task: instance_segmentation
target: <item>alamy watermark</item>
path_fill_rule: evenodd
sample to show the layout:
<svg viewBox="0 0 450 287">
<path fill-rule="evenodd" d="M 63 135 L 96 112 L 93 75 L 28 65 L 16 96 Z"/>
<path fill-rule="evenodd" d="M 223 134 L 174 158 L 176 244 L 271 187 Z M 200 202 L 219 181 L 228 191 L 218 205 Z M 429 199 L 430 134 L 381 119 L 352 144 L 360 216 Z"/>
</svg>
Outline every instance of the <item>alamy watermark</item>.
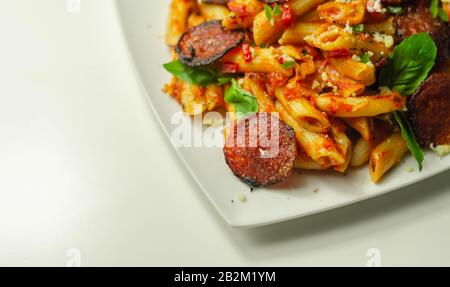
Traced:
<svg viewBox="0 0 450 287">
<path fill-rule="evenodd" d="M 81 267 L 81 251 L 77 248 L 71 248 L 66 251 L 66 255 L 68 258 L 67 262 L 66 263 L 66 267 Z"/>
<path fill-rule="evenodd" d="M 280 125 L 278 118 L 278 113 L 261 113 L 249 115 L 240 119 L 235 119 L 236 114 L 232 113 L 227 113 L 224 115 L 218 112 L 198 113 L 190 118 L 180 111 L 174 114 L 171 118 L 171 124 L 175 126 L 170 135 L 171 140 L 175 147 L 194 148 L 220 148 L 224 146 L 244 148 L 260 148 L 262 158 L 272 158 L 277 156 L 279 152 L 280 143 L 279 139 Z M 201 104 L 200 106 L 194 108 L 201 109 Z"/>
<path fill-rule="evenodd" d="M 81 0 L 66 0 L 66 8 L 67 12 L 71 13 L 72 14 L 76 14 L 81 12 Z"/>
</svg>

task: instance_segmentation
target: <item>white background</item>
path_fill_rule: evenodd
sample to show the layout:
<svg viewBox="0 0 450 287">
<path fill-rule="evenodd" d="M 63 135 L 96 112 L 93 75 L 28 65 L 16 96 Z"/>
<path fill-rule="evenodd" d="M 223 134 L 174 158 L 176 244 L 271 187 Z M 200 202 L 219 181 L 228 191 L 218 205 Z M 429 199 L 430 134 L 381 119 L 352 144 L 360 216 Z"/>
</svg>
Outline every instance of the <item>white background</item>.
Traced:
<svg viewBox="0 0 450 287">
<path fill-rule="evenodd" d="M 374 247 L 381 251 L 381 265 L 450 265 L 450 171 L 400 191 L 352 206 L 290 222 L 251 230 L 235 230 L 225 225 L 180 163 L 151 112 L 146 100 L 139 90 L 129 62 L 112 1 L 108 0 L 81 0 L 81 13 L 70 13 L 66 8 L 67 0 L 1 0 L 0 6 L 0 265 L 38 265 L 65 266 L 71 258 L 66 252 L 73 247 L 81 251 L 81 266 L 143 265 L 147 266 L 210 265 L 216 266 L 279 265 L 348 265 L 365 266 L 368 260 L 367 250 Z"/>
</svg>

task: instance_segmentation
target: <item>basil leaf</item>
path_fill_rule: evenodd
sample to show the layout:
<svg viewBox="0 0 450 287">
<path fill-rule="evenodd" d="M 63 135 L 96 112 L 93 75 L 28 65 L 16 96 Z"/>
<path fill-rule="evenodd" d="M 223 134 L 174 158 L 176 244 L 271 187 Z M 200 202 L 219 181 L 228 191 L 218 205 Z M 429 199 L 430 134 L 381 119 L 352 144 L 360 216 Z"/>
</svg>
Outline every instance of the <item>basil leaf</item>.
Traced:
<svg viewBox="0 0 450 287">
<path fill-rule="evenodd" d="M 265 15 L 267 19 L 267 20 L 272 21 L 273 19 L 273 12 L 272 8 L 268 5 L 264 5 L 264 9 Z"/>
<path fill-rule="evenodd" d="M 282 14 L 282 10 L 280 5 L 276 4 L 272 11 L 273 11 L 273 15 L 276 16 L 278 16 Z"/>
<path fill-rule="evenodd" d="M 439 0 L 432 0 L 430 4 L 430 5 L 429 9 L 433 18 L 436 18 L 438 16 L 439 4 Z"/>
<path fill-rule="evenodd" d="M 441 20 L 441 21 L 445 22 L 449 22 L 449 18 L 447 13 L 440 7 L 438 10 L 438 15 Z"/>
<path fill-rule="evenodd" d="M 387 65 L 382 69 L 379 80 L 380 86 L 387 86 L 405 96 L 413 94 L 421 84 L 427 77 L 434 65 L 437 53 L 437 48 L 433 39 L 426 33 L 418 33 L 406 39 L 396 47 L 389 57 Z M 401 129 L 402 135 L 406 142 L 409 149 L 418 163 L 420 171 L 423 169 L 424 151 L 417 142 L 412 129 L 410 125 L 401 112 L 395 111 L 393 114 Z"/>
<path fill-rule="evenodd" d="M 230 81 L 233 76 L 229 75 L 224 75 L 210 68 L 192 68 L 182 64 L 178 59 L 169 63 L 162 65 L 165 69 L 176 77 L 182 80 L 191 84 L 202 86 L 207 86 L 211 84 L 216 84 L 222 85 L 230 82 Z"/>
<path fill-rule="evenodd" d="M 411 126 L 404 116 L 401 112 L 395 111 L 393 114 L 396 120 L 400 126 L 402 135 L 406 142 L 409 149 L 415 158 L 418 163 L 419 167 L 419 170 L 422 171 L 423 167 L 424 156 L 424 152 L 421 146 L 418 144 Z"/>
<path fill-rule="evenodd" d="M 420 85 L 427 77 L 434 65 L 437 53 L 437 48 L 433 39 L 426 33 L 419 33 L 409 37 L 400 43 L 389 56 L 387 64 L 382 70 L 380 74 L 379 81 L 380 86 L 384 86 L 389 87 L 403 95 L 410 95 L 414 93 Z"/>
<path fill-rule="evenodd" d="M 237 80 L 235 79 L 231 79 L 231 86 L 227 90 L 224 97 L 225 102 L 229 103 L 233 106 L 238 118 L 242 118 L 248 114 L 258 112 L 258 103 L 256 99 L 252 94 L 241 88 Z"/>
</svg>

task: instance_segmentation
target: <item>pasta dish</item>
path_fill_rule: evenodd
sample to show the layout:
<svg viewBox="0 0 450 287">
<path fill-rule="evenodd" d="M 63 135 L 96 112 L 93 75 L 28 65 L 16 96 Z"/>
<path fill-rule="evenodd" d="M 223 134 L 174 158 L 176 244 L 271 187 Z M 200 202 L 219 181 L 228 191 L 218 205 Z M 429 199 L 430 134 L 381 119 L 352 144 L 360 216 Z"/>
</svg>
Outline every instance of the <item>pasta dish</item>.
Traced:
<svg viewBox="0 0 450 287">
<path fill-rule="evenodd" d="M 174 76 L 164 88 L 165 92 L 177 100 L 188 115 L 197 115 L 216 110 L 224 110 L 232 115 L 233 124 L 225 129 L 224 157 L 232 172 L 251 187 L 266 187 L 282 182 L 296 170 L 333 170 L 340 173 L 368 164 L 372 182 L 378 182 L 410 152 L 416 160 L 420 171 L 424 167 L 424 150 L 431 149 L 443 156 L 450 151 L 450 77 L 448 66 L 450 31 L 448 20 L 450 13 L 450 0 L 212 0 L 172 0 L 165 39 L 174 59 L 163 67 Z M 277 152 L 272 152 L 275 143 Z"/>
</svg>

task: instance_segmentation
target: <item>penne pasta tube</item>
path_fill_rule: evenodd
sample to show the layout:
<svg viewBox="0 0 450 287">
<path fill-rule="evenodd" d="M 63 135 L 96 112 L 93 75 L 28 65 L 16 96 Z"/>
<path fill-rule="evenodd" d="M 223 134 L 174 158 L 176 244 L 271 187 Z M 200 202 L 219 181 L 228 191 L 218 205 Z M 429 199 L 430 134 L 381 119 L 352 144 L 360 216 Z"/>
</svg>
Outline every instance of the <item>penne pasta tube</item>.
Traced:
<svg viewBox="0 0 450 287">
<path fill-rule="evenodd" d="M 199 25 L 206 21 L 206 19 L 202 14 L 196 13 L 191 13 L 188 18 L 188 28 L 194 27 Z"/>
<path fill-rule="evenodd" d="M 270 21 L 267 17 L 264 11 L 261 11 L 255 18 L 253 24 L 253 33 L 255 44 L 259 46 L 263 44 L 270 44 L 276 41 L 280 36 L 283 30 L 283 26 L 279 23 Z"/>
<path fill-rule="evenodd" d="M 285 30 L 282 35 L 279 41 L 279 43 L 283 45 L 288 44 L 297 45 L 304 44 L 305 42 L 305 38 L 312 35 L 318 29 L 323 25 L 320 23 L 304 22 L 300 22 Z"/>
<path fill-rule="evenodd" d="M 320 164 L 304 153 L 300 152 L 294 164 L 295 168 L 305 170 L 325 170 L 329 168 L 330 167 Z"/>
<path fill-rule="evenodd" d="M 318 7 L 317 10 L 321 17 L 328 23 L 338 23 L 342 25 L 354 25 L 362 23 L 364 19 L 366 8 L 366 1 L 356 0 L 357 1 L 341 2 L 328 2 Z"/>
<path fill-rule="evenodd" d="M 375 83 L 376 79 L 376 71 L 375 66 L 356 61 L 351 58 L 330 58 L 329 61 L 333 65 L 337 72 L 346 77 L 350 78 L 359 82 L 365 85 L 365 86 L 369 86 Z"/>
<path fill-rule="evenodd" d="M 208 20 L 221 20 L 227 17 L 230 13 L 230 12 L 226 6 L 214 4 L 198 3 L 198 7 L 202 15 Z"/>
<path fill-rule="evenodd" d="M 205 88 L 205 94 L 206 106 L 207 110 L 211 111 L 218 107 L 224 106 L 225 102 L 224 101 L 224 91 L 222 86 L 213 84 L 214 85 L 210 85 Z"/>
<path fill-rule="evenodd" d="M 337 148 L 333 140 L 328 135 L 309 131 L 301 126 L 295 119 L 281 104 L 277 102 L 276 107 L 281 118 L 287 124 L 294 129 L 297 140 L 299 144 L 307 154 L 309 156 L 315 161 L 319 163 L 320 165 L 329 167 L 330 166 L 340 165 L 345 163 L 346 159 Z"/>
<path fill-rule="evenodd" d="M 302 16 L 306 14 L 316 7 L 326 1 L 324 0 L 290 0 L 289 4 L 293 11 L 294 15 L 298 17 Z"/>
<path fill-rule="evenodd" d="M 338 96 L 334 94 L 326 94 L 315 96 L 314 99 L 316 106 L 321 110 L 327 112 L 327 113 L 336 117 L 346 118 L 363 117 L 373 117 L 378 115 L 393 112 L 391 111 L 401 110 L 405 107 L 406 99 L 397 93 L 391 93 L 391 94 L 371 96 L 347 97 Z"/>
<path fill-rule="evenodd" d="M 370 171 L 371 177 L 374 182 L 379 182 L 382 177 L 395 165 L 399 163 L 408 150 L 407 144 L 400 133 L 395 133 L 389 137 L 376 147 L 372 152 L 370 156 Z"/>
<path fill-rule="evenodd" d="M 204 88 L 185 82 L 183 82 L 183 88 L 181 92 L 181 103 L 185 112 L 190 115 L 195 115 L 203 113 L 206 109 L 206 102 L 204 94 Z"/>
<path fill-rule="evenodd" d="M 259 111 L 260 112 L 264 112 L 271 113 L 276 111 L 275 106 L 273 101 L 261 84 L 260 79 L 255 80 L 257 79 L 254 78 L 258 76 L 254 74 L 247 74 L 244 79 L 244 84 L 242 85 L 251 92 L 256 98 L 258 103 Z"/>
<path fill-rule="evenodd" d="M 170 46 L 175 46 L 178 42 L 183 33 L 187 30 L 188 20 L 189 15 L 192 10 L 196 4 L 196 0 L 172 0 L 170 7 L 169 17 L 167 24 L 166 40 L 166 44 Z"/>
<path fill-rule="evenodd" d="M 364 139 L 365 138 L 360 138 L 354 146 L 353 149 L 351 162 L 351 166 L 354 167 L 358 167 L 363 165 L 369 162 L 371 152 L 372 148 L 370 142 Z"/>
<path fill-rule="evenodd" d="M 229 53 L 223 58 L 223 62 L 233 63 L 238 65 L 238 72 L 245 73 L 257 72 L 267 73 L 278 72 L 284 75 L 290 77 L 293 73 L 293 69 L 286 69 L 280 64 L 281 56 L 273 51 L 273 49 L 265 48 L 260 48 L 256 47 L 252 49 L 252 58 L 250 62 L 246 62 L 242 53 L 234 51 Z"/>
<path fill-rule="evenodd" d="M 364 117 L 361 117 L 357 118 L 345 118 L 343 119 L 345 123 L 346 123 L 354 129 L 359 132 L 363 139 L 367 141 L 371 141 L 373 137 L 372 133 L 373 129 L 373 119 L 371 118 Z"/>
<path fill-rule="evenodd" d="M 346 128 L 344 124 L 337 119 L 333 119 L 331 127 L 331 132 L 338 148 L 338 149 L 345 158 L 345 163 L 341 164 L 334 167 L 335 170 L 342 173 L 345 173 L 349 166 L 351 161 L 352 155 L 352 143 L 345 133 Z"/>
<path fill-rule="evenodd" d="M 304 40 L 310 45 L 318 48 L 325 51 L 342 50 L 348 50 L 352 49 L 355 45 L 355 36 L 342 28 L 334 25 L 330 25 L 324 24 L 311 35 L 305 37 Z"/>
<path fill-rule="evenodd" d="M 225 28 L 232 30 L 237 29 L 242 29 L 251 28 L 253 24 L 255 18 L 264 8 L 263 3 L 257 0 L 233 0 L 227 5 L 231 12 L 223 19 L 222 24 Z"/>
<path fill-rule="evenodd" d="M 293 85 L 292 89 L 286 86 L 287 87 L 277 87 L 275 90 L 275 95 L 277 99 L 295 119 L 301 126 L 313 132 L 319 132 L 317 133 L 327 132 L 331 126 L 330 122 L 325 114 L 316 109 L 310 101 L 299 93 L 302 88 L 298 85 Z"/>
</svg>

